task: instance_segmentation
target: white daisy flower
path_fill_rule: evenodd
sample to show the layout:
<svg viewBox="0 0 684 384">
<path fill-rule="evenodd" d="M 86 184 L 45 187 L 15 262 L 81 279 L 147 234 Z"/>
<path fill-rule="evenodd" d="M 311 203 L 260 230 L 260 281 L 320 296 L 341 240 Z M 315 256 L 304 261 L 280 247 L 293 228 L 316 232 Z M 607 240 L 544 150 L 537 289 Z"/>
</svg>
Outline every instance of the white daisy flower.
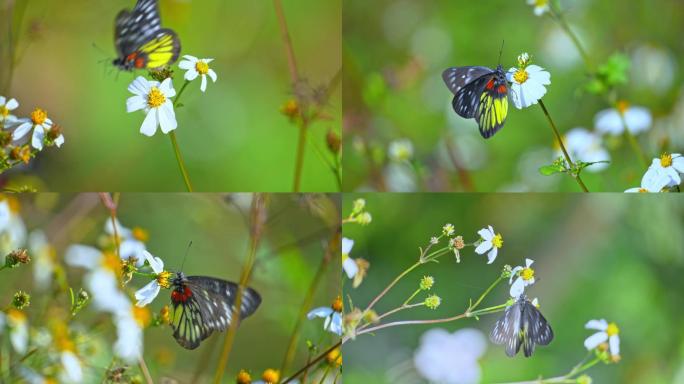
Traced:
<svg viewBox="0 0 684 384">
<path fill-rule="evenodd" d="M 624 125 L 626 124 L 631 134 L 636 135 L 642 132 L 649 130 L 652 125 L 653 121 L 652 115 L 647 108 L 639 106 L 630 106 L 626 101 L 619 101 L 616 108 L 606 109 L 598 112 L 594 119 L 595 128 L 599 133 L 614 135 L 620 135 L 624 133 Z M 624 124 L 622 120 L 624 117 Z"/>
<path fill-rule="evenodd" d="M 191 81 L 201 75 L 201 91 L 205 92 L 207 85 L 207 74 L 215 84 L 217 79 L 217 75 L 214 70 L 210 68 L 208 64 L 215 59 L 199 59 L 193 56 L 188 55 L 184 55 L 184 60 L 179 61 L 179 67 L 186 71 L 184 78 L 189 81 Z"/>
<path fill-rule="evenodd" d="M 28 348 L 29 334 L 29 330 L 27 317 L 25 313 L 19 310 L 10 307 L 5 314 L 5 312 L 0 311 L 0 334 L 2 334 L 6 326 L 9 331 L 9 336 L 10 342 L 13 348 L 18 354 L 22 355 L 26 353 Z"/>
<path fill-rule="evenodd" d="M 342 318 L 341 313 L 335 310 L 331 307 L 319 307 L 312 310 L 306 315 L 309 320 L 316 318 L 324 318 L 324 330 L 340 335 L 342 334 Z"/>
<path fill-rule="evenodd" d="M 135 298 L 138 300 L 135 306 L 143 307 L 152 302 L 158 294 L 161 288 L 169 288 L 171 284 L 169 280 L 172 274 L 169 272 L 164 270 L 164 263 L 159 257 L 155 257 L 147 251 L 143 251 L 143 255 L 152 269 L 155 275 L 155 279 L 150 282 L 142 288 L 135 292 Z"/>
<path fill-rule="evenodd" d="M 31 146 L 38 150 L 42 150 L 46 136 L 53 126 L 52 120 L 48 118 L 47 112 L 37 107 L 31 114 L 29 119 L 22 119 L 18 121 L 19 125 L 12 134 L 13 141 L 19 141 L 32 131 L 31 140 Z M 60 133 L 54 140 L 54 144 L 60 147 L 64 142 L 64 136 Z"/>
<path fill-rule="evenodd" d="M 138 307 L 129 302 L 121 308 L 115 316 L 114 320 L 117 330 L 117 339 L 113 347 L 115 354 L 126 362 L 130 364 L 136 363 L 143 354 L 143 333 L 144 329 L 149 323 L 151 319 L 150 309 Z"/>
<path fill-rule="evenodd" d="M 127 112 L 132 112 L 142 110 L 146 113 L 146 117 L 143 122 L 140 131 L 143 135 L 152 136 L 157 132 L 157 127 L 161 127 L 161 131 L 165 134 L 177 128 L 177 123 L 173 106 L 170 98 L 175 96 L 176 92 L 170 78 L 165 79 L 161 84 L 156 81 L 150 81 L 139 75 L 128 87 L 128 90 L 135 95 L 127 99 Z"/>
<path fill-rule="evenodd" d="M 481 237 L 481 241 L 475 250 L 476 253 L 481 254 L 487 253 L 488 260 L 488 264 L 494 263 L 498 253 L 498 249 L 502 247 L 503 241 L 501 234 L 496 234 L 493 228 L 490 224 L 487 228 L 481 229 L 478 233 Z"/>
<path fill-rule="evenodd" d="M 573 128 L 565 134 L 565 145 L 567 150 L 572 158 L 584 162 L 588 163 L 604 161 L 610 161 L 610 153 L 603 147 L 601 137 L 598 135 L 583 128 Z M 587 171 L 594 172 L 602 171 L 608 167 L 609 163 L 597 163 L 586 168 Z M 556 157 L 562 156 L 562 152 L 559 148 L 556 152 Z"/>
<path fill-rule="evenodd" d="M 531 285 L 535 283 L 535 272 L 530 266 L 535 262 L 530 259 L 526 259 L 525 267 L 521 266 L 517 266 L 511 270 L 511 275 L 509 280 L 509 284 L 511 284 L 510 291 L 510 295 L 514 298 L 519 298 L 523 294 L 526 287 Z M 515 281 L 512 280 L 516 277 Z"/>
<path fill-rule="evenodd" d="M 478 360 L 485 354 L 487 347 L 486 337 L 479 330 L 466 328 L 450 333 L 442 328 L 427 330 L 420 338 L 420 344 L 413 357 L 414 366 L 420 375 L 432 383 L 457 384 L 472 384 L 480 382 L 482 373 Z"/>
<path fill-rule="evenodd" d="M 13 99 L 7 100 L 4 96 L 0 96 L 0 123 L 4 124 L 4 127 L 7 128 L 7 125 L 14 123 L 17 119 L 16 116 L 12 115 L 11 111 L 17 108 L 19 104 L 16 99 L 12 98 Z"/>
<path fill-rule="evenodd" d="M 115 218 L 116 228 L 116 233 L 119 237 L 119 255 L 123 260 L 127 260 L 133 257 L 136 259 L 136 266 L 140 267 L 144 264 L 145 258 L 143 253 L 146 249 L 145 243 L 148 239 L 149 235 L 145 230 L 139 227 L 135 227 L 131 229 L 125 227 Z M 114 226 L 111 219 L 106 219 L 104 231 L 110 236 L 114 236 Z"/>
<path fill-rule="evenodd" d="M 619 329 L 617 325 L 613 322 L 609 323 L 605 319 L 591 320 L 585 324 L 585 328 L 600 331 L 590 336 L 584 341 L 584 345 L 588 350 L 592 350 L 598 347 L 599 345 L 608 341 L 609 349 L 611 355 L 614 359 L 619 357 L 620 350 Z"/>
<path fill-rule="evenodd" d="M 388 150 L 388 155 L 391 160 L 397 162 L 402 162 L 411 160 L 413 156 L 414 151 L 412 142 L 408 139 L 400 139 L 392 141 L 389 145 Z"/>
<path fill-rule="evenodd" d="M 111 252 L 104 253 L 93 247 L 77 244 L 68 247 L 65 253 L 65 261 L 68 265 L 87 269 L 90 272 L 85 276 L 86 286 L 89 293 L 91 293 L 95 309 L 98 310 L 115 314 L 129 301 L 128 297 L 120 289 L 119 279 L 121 272 L 121 260 L 115 253 Z"/>
<path fill-rule="evenodd" d="M 549 0 L 527 0 L 527 4 L 530 5 L 534 6 L 534 10 L 533 11 L 536 16 L 540 16 L 549 11 L 550 9 Z"/>
<path fill-rule="evenodd" d="M 525 108 L 537 103 L 546 93 L 546 85 L 551 85 L 550 77 L 550 73 L 546 71 L 541 67 L 536 65 L 529 65 L 529 55 L 523 53 L 518 59 L 520 66 L 517 68 L 511 67 L 506 75 L 508 81 L 511 82 L 511 98 L 515 106 L 519 109 Z"/>
<path fill-rule="evenodd" d="M 347 275 L 349 279 L 353 279 L 355 277 L 359 270 L 357 263 L 349 256 L 354 244 L 354 240 L 343 237 L 342 242 L 342 266 Z"/>
<path fill-rule="evenodd" d="M 671 179 L 669 176 L 664 173 L 656 171 L 650 168 L 646 172 L 642 178 L 640 187 L 627 189 L 625 192 L 628 193 L 658 193 L 670 183 Z"/>
<path fill-rule="evenodd" d="M 665 154 L 658 158 L 653 159 L 652 163 L 649 169 L 659 174 L 666 175 L 669 179 L 668 186 L 673 186 L 681 184 L 682 180 L 680 174 L 684 172 L 684 158 L 680 153 Z"/>
</svg>

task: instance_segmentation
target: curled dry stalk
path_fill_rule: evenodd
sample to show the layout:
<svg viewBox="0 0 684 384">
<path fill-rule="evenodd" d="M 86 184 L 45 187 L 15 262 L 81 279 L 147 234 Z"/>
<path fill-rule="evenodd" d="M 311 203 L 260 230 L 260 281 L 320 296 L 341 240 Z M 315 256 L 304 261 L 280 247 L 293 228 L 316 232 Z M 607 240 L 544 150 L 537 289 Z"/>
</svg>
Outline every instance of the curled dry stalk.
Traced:
<svg viewBox="0 0 684 384">
<path fill-rule="evenodd" d="M 244 263 L 235 300 L 231 317 L 232 321 L 226 335 L 214 379 L 215 384 L 221 383 L 234 341 L 237 329 L 240 322 L 240 309 L 242 306 L 243 293 L 249 282 L 256 259 L 256 252 L 265 227 L 267 215 L 267 207 L 269 198 L 267 194 L 258 193 L 253 196 L 250 214 L 250 242 L 247 257 Z"/>
</svg>

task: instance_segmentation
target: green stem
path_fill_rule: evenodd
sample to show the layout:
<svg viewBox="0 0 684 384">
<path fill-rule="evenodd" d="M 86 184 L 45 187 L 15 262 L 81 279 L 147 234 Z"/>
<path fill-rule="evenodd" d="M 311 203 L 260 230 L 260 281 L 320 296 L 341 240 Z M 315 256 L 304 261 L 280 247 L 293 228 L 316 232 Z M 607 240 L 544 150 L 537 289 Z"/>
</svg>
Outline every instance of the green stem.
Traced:
<svg viewBox="0 0 684 384">
<path fill-rule="evenodd" d="M 542 109 L 552 129 L 557 141 L 568 164 L 571 170 L 574 170 L 574 165 L 568 152 L 566 149 L 561 136 L 546 107 L 541 99 L 539 99 L 538 103 Z M 576 175 L 574 172 L 570 174 L 576 181 L 580 187 L 584 192 L 589 192 L 586 186 L 581 179 L 578 171 Z"/>
<path fill-rule="evenodd" d="M 566 34 L 568 35 L 580 54 L 588 70 L 593 73 L 593 65 L 590 58 L 588 54 L 581 44 L 578 37 L 572 30 L 569 26 L 562 14 L 558 2 L 554 2 L 550 13 L 553 18 L 558 21 L 559 24 Z"/>
<path fill-rule="evenodd" d="M 422 262 L 418 261 L 400 274 L 377 296 L 374 298 L 364 311 L 364 312 L 368 312 L 386 293 L 404 277 L 413 270 L 422 264 Z"/>
<path fill-rule="evenodd" d="M 174 130 L 169 133 L 169 135 L 179 168 L 181 173 L 188 192 L 193 192 L 193 189 L 180 151 Z"/>
<path fill-rule="evenodd" d="M 494 288 L 503 280 L 503 276 L 499 276 L 485 291 L 474 304 L 470 306 L 471 307 L 467 310 L 470 312 L 475 309 Z"/>
<path fill-rule="evenodd" d="M 422 291 L 419 287 L 409 298 L 401 305 L 403 306 L 407 306 L 412 299 L 419 293 Z"/>
</svg>

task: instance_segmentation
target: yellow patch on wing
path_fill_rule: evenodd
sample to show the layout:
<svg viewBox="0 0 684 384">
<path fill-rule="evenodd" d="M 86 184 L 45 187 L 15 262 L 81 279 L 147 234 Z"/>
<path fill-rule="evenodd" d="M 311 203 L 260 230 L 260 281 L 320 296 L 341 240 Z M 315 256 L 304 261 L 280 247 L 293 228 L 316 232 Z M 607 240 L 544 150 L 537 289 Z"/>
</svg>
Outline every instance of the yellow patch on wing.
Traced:
<svg viewBox="0 0 684 384">
<path fill-rule="evenodd" d="M 174 47 L 174 35 L 166 34 L 150 41 L 141 47 L 140 51 L 146 53 L 148 58 L 147 67 L 151 69 L 163 67 L 171 62 L 175 56 Z"/>
</svg>

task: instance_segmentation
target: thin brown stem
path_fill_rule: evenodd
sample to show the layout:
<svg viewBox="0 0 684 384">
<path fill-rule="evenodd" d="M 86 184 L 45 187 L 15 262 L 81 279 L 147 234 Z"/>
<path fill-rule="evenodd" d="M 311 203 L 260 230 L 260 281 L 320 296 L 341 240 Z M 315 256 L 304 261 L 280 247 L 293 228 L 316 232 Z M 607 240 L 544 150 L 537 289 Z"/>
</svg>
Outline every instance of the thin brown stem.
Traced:
<svg viewBox="0 0 684 384">
<path fill-rule="evenodd" d="M 237 329 L 240 322 L 240 310 L 242 306 L 243 293 L 249 282 L 256 259 L 257 248 L 263 232 L 266 219 L 266 210 L 268 198 L 266 194 L 255 194 L 252 200 L 251 217 L 250 245 L 248 250 L 248 254 L 243 267 L 237 293 L 235 299 L 234 309 L 231 317 L 232 321 L 226 335 L 215 376 L 214 381 L 215 384 L 221 383 L 234 341 Z"/>
<path fill-rule="evenodd" d="M 556 139 L 568 164 L 569 169 L 574 169 L 574 164 L 563 142 L 562 137 L 551 117 L 546 107 L 541 99 L 539 98 L 538 103 L 542 109 L 552 129 Z M 576 181 L 580 187 L 584 192 L 589 192 L 586 186 L 581 179 L 578 170 L 576 174 L 574 171 L 571 175 Z"/>
<path fill-rule="evenodd" d="M 281 384 L 285 384 L 290 383 L 306 371 L 312 366 L 316 364 L 327 356 L 331 352 L 342 345 L 342 339 L 322 353 L 315 358 L 311 360 L 303 367 L 292 375 L 281 382 Z"/>
<path fill-rule="evenodd" d="M 141 356 L 139 359 L 139 365 L 141 372 L 142 372 L 147 384 L 152 384 L 154 383 L 149 371 L 149 370 L 143 358 Z"/>
<path fill-rule="evenodd" d="M 470 313 L 466 312 L 452 317 L 447 318 L 424 320 L 412 320 L 398 321 L 382 324 L 364 329 L 356 333 L 356 336 L 377 331 L 381 329 L 398 326 L 404 325 L 433 324 L 444 323 L 453 321 L 465 318 L 470 317 Z M 343 343 L 349 340 L 348 336 L 343 339 Z"/>
</svg>

